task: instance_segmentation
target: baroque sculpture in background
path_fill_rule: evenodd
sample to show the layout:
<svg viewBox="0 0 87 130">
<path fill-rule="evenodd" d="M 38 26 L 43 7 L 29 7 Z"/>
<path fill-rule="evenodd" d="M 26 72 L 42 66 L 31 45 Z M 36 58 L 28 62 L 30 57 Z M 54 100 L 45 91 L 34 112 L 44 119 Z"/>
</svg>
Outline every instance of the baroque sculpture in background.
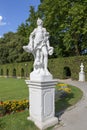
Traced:
<svg viewBox="0 0 87 130">
<path fill-rule="evenodd" d="M 43 26 L 43 21 L 39 18 L 38 17 L 37 24 L 37 28 L 33 29 L 35 30 L 30 34 L 29 40 L 29 44 L 27 46 L 23 46 L 23 48 L 26 52 L 31 53 L 33 54 L 34 58 L 34 66 L 33 64 L 34 69 L 32 73 L 30 74 L 30 78 L 34 80 L 35 79 L 39 80 L 42 79 L 42 80 L 45 79 L 45 80 L 52 79 L 52 75 L 50 73 L 47 68 L 48 62 L 48 55 L 52 55 L 53 53 L 53 47 L 50 46 L 49 39 L 49 32 L 47 32 L 45 28 Z M 38 77 L 35 76 L 38 75 Z"/>
<path fill-rule="evenodd" d="M 83 63 L 81 63 L 80 68 L 79 77 L 79 81 L 85 81 L 85 76 L 84 67 Z"/>
</svg>

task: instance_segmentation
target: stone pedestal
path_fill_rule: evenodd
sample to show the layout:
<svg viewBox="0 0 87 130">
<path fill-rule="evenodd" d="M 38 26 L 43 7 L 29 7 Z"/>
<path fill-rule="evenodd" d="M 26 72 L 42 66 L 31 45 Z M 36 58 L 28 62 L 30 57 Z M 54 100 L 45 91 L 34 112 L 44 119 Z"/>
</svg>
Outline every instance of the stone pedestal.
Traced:
<svg viewBox="0 0 87 130">
<path fill-rule="evenodd" d="M 58 119 L 55 116 L 55 86 L 57 82 L 57 80 L 45 81 L 36 81 L 26 80 L 26 84 L 28 85 L 29 89 L 29 102 L 30 106 L 29 109 L 30 117 L 28 117 L 28 119 L 34 121 L 34 122 L 38 128 L 39 127 L 42 130 L 54 125 L 58 123 Z"/>
<path fill-rule="evenodd" d="M 79 81 L 85 81 L 85 73 L 84 72 L 80 72 L 79 75 Z"/>
<path fill-rule="evenodd" d="M 81 63 L 79 75 L 79 81 L 85 81 L 85 76 L 84 67 L 83 63 Z"/>
</svg>

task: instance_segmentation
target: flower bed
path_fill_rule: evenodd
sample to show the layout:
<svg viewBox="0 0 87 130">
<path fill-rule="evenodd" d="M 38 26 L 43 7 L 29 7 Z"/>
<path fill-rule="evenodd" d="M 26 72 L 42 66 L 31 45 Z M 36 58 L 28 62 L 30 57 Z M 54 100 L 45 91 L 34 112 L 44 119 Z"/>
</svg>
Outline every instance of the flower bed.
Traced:
<svg viewBox="0 0 87 130">
<path fill-rule="evenodd" d="M 71 88 L 70 89 L 69 85 L 61 83 L 59 83 L 56 85 L 56 89 L 57 99 L 58 97 L 61 98 L 66 97 L 70 94 L 72 93 Z"/>
<path fill-rule="evenodd" d="M 68 94 L 71 93 L 71 88 L 68 88 L 70 87 L 66 84 L 57 84 L 58 88 L 58 90 L 62 90 Z"/>
<path fill-rule="evenodd" d="M 4 116 L 3 115 L 12 113 L 22 111 L 29 108 L 29 101 L 27 100 L 18 101 L 14 100 L 15 101 L 6 101 L 2 102 L 4 101 L 0 101 L 0 116 Z"/>
</svg>

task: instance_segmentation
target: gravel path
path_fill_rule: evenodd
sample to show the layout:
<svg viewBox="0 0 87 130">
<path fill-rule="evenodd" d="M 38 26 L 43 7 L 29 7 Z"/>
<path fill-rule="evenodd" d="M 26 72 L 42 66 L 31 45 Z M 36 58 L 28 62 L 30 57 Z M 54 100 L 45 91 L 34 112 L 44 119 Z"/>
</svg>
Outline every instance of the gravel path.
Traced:
<svg viewBox="0 0 87 130">
<path fill-rule="evenodd" d="M 55 130 L 87 130 L 87 82 L 72 81 L 71 79 L 65 80 L 60 80 L 58 79 L 59 82 L 61 82 L 73 85 L 79 88 L 83 91 L 83 95 L 84 94 L 82 99 L 74 106 L 64 112 L 59 119 L 60 121 L 59 125 L 57 125 L 52 129 Z"/>
</svg>

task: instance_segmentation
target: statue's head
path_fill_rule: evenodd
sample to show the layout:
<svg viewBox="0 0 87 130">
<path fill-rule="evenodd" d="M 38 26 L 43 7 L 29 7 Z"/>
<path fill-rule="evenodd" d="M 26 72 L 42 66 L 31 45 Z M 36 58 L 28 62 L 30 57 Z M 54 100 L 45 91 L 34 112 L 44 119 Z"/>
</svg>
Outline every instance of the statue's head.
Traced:
<svg viewBox="0 0 87 130">
<path fill-rule="evenodd" d="M 38 17 L 37 22 L 38 27 L 39 25 L 43 25 L 43 21 L 39 18 Z"/>
</svg>

